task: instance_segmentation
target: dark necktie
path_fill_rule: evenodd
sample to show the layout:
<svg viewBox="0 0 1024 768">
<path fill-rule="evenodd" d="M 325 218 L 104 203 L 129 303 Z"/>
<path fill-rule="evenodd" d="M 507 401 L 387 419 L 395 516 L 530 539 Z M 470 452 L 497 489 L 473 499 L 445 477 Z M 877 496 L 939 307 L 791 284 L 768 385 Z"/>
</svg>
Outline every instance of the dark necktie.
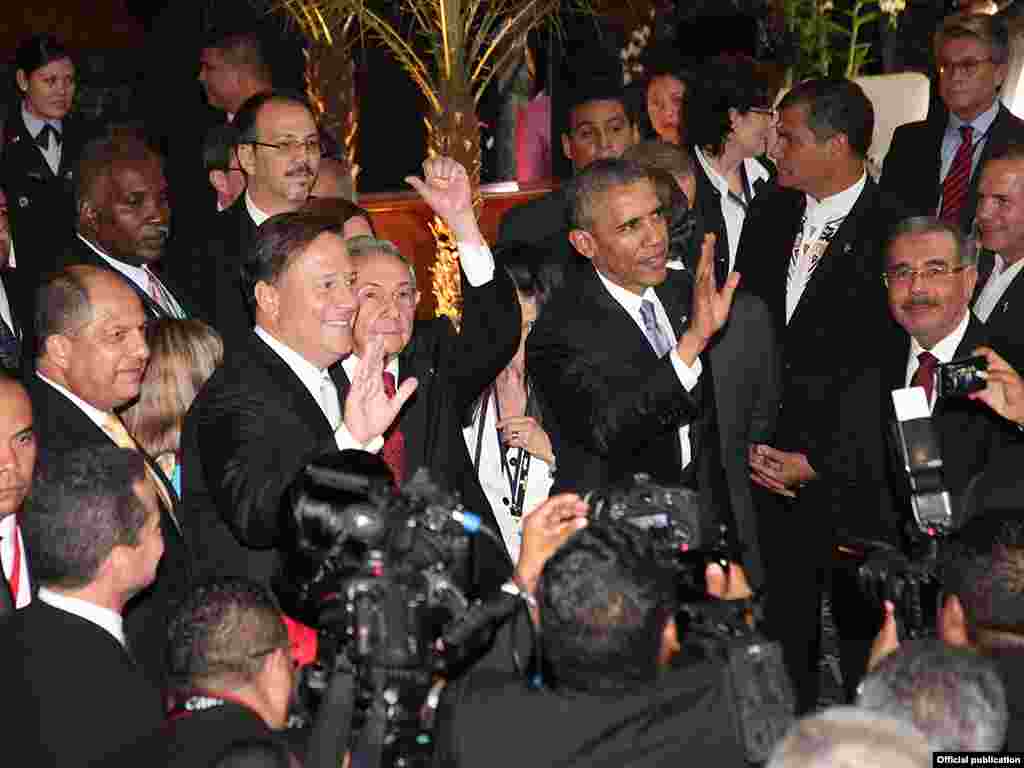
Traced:
<svg viewBox="0 0 1024 768">
<path fill-rule="evenodd" d="M 960 128 L 962 140 L 955 155 L 951 166 L 943 182 L 942 203 L 940 214 L 940 220 L 958 227 L 960 212 L 967 196 L 972 170 L 973 144 L 973 128 L 969 125 L 965 125 Z"/>
<path fill-rule="evenodd" d="M 35 138 L 36 143 L 42 150 L 47 150 L 50 145 L 50 134 L 54 137 L 55 143 L 59 145 L 62 139 L 60 131 L 50 124 L 46 122 Z"/>
<path fill-rule="evenodd" d="M 929 351 L 923 351 L 918 356 L 919 367 L 912 378 L 911 386 L 918 386 L 923 387 L 928 401 L 931 404 L 934 387 L 934 381 L 938 360 Z"/>
<path fill-rule="evenodd" d="M 381 456 L 392 472 L 396 486 L 400 486 L 404 479 L 405 469 L 405 449 L 404 436 L 399 426 L 396 420 L 385 434 L 384 446 L 381 452 Z M 383 385 L 385 392 L 390 399 L 396 395 L 396 385 L 394 375 L 386 370 L 383 374 Z"/>
<path fill-rule="evenodd" d="M 20 367 L 20 351 L 21 345 L 19 339 L 12 329 L 2 317 L 0 317 L 0 366 L 11 371 L 17 371 Z"/>
</svg>

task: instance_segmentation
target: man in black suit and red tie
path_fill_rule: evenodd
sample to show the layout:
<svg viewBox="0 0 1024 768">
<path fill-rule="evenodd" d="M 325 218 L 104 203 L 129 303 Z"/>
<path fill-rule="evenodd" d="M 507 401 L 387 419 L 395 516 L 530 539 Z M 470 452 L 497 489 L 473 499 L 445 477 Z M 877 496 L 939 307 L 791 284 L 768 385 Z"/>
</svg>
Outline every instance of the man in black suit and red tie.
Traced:
<svg viewBox="0 0 1024 768">
<path fill-rule="evenodd" d="M 32 480 L 37 451 L 30 400 L 23 386 L 8 374 L 0 372 L 0 559 L 3 581 L 0 585 L 0 617 L 31 603 L 32 590 L 23 538 L 20 531 L 18 516 L 22 513 Z"/>
<path fill-rule="evenodd" d="M 114 758 L 123 748 L 163 727 L 162 697 L 135 662 L 122 617 L 126 604 L 154 581 L 164 548 L 157 499 L 141 453 L 110 445 L 85 447 L 63 455 L 47 455 L 33 484 L 31 513 L 20 521 L 32 574 L 40 589 L 30 605 L 0 621 L 0 675 L 10 705 L 5 708 L 4 742 L 13 762 L 29 765 L 101 765 Z"/>
<path fill-rule="evenodd" d="M 982 167 L 1011 143 L 1024 141 L 1024 123 L 999 102 L 999 94 L 1008 72 L 1009 38 L 1006 19 L 1001 15 L 972 14 L 949 16 L 941 22 L 935 37 L 935 53 L 938 72 L 938 91 L 945 108 L 924 121 L 910 123 L 897 128 L 885 159 L 881 179 L 881 191 L 888 207 L 903 216 L 937 215 L 944 220 L 958 225 L 964 233 L 971 234 L 978 202 L 978 185 Z"/>
</svg>

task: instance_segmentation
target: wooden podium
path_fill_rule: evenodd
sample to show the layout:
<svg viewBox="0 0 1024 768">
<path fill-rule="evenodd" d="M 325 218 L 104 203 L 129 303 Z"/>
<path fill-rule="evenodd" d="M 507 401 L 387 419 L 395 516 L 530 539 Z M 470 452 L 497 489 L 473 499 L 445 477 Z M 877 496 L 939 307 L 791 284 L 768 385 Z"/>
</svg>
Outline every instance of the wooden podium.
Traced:
<svg viewBox="0 0 1024 768">
<path fill-rule="evenodd" d="M 358 204 L 370 212 L 378 236 L 394 242 L 402 254 L 415 265 L 417 283 L 422 295 L 417 310 L 418 318 L 434 317 L 436 304 L 432 289 L 432 270 L 436 255 L 436 243 L 429 226 L 433 214 L 415 191 L 369 194 L 359 196 Z M 512 182 L 483 185 L 481 189 L 483 204 L 480 216 L 480 227 L 484 236 L 492 246 L 496 243 L 500 219 L 508 209 L 549 192 L 555 187 L 551 180 L 522 185 Z"/>
</svg>

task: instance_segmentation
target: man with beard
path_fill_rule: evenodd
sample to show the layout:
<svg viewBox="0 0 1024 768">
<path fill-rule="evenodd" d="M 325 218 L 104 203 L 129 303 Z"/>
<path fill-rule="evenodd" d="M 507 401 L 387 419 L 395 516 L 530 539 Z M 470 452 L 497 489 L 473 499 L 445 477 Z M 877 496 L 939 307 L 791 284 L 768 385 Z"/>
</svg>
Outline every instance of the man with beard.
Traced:
<svg viewBox="0 0 1024 768">
<path fill-rule="evenodd" d="M 138 296 L 149 318 L 188 317 L 187 303 L 181 290 L 169 284 L 166 276 L 158 277 L 153 269 L 165 254 L 170 222 L 170 209 L 161 159 L 137 136 L 127 131 L 115 128 L 107 135 L 91 142 L 84 149 L 80 162 L 76 188 L 77 228 L 76 236 L 64 256 L 65 265 L 86 264 L 114 271 L 126 279 Z"/>
<path fill-rule="evenodd" d="M 221 334 L 227 348 L 246 338 L 255 323 L 245 301 L 240 276 L 240 269 L 255 238 L 257 228 L 272 215 L 299 210 L 309 196 L 319 171 L 321 148 L 316 122 L 307 102 L 300 95 L 279 91 L 267 91 L 249 98 L 235 116 L 233 124 L 238 133 L 237 160 L 249 179 L 246 192 L 218 217 L 216 228 L 210 233 L 198 233 L 191 262 L 180 266 L 191 271 L 191 283 L 202 292 L 201 303 L 209 319 Z"/>
</svg>

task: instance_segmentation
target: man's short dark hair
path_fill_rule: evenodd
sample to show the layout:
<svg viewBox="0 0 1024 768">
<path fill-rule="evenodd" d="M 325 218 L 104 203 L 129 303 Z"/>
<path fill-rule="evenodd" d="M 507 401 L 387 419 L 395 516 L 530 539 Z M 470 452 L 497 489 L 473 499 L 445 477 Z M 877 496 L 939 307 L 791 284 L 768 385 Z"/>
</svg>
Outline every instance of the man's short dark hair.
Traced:
<svg viewBox="0 0 1024 768">
<path fill-rule="evenodd" d="M 673 575 L 657 564 L 649 534 L 624 523 L 592 523 L 572 536 L 545 564 L 538 587 L 540 620 L 544 658 L 557 685 L 579 690 L 610 690 L 633 684 L 650 682 L 656 677 L 663 632 L 674 611 Z"/>
<path fill-rule="evenodd" d="M 246 71 L 254 78 L 270 84 L 272 77 L 271 69 L 267 61 L 266 42 L 258 32 L 251 30 L 214 29 L 205 39 L 203 48 L 211 48 L 219 51 L 224 60 L 232 66 Z"/>
<path fill-rule="evenodd" d="M 780 110 L 802 106 L 807 112 L 806 123 L 818 142 L 823 142 L 838 134 L 845 134 L 852 152 L 860 158 L 864 158 L 871 144 L 874 127 L 874 112 L 872 104 L 858 84 L 846 78 L 818 78 L 804 81 L 798 84 L 784 96 L 779 105 Z"/>
<path fill-rule="evenodd" d="M 630 111 L 625 90 L 620 80 L 607 76 L 598 76 L 583 80 L 569 94 L 564 115 L 563 131 L 567 136 L 571 133 L 573 112 L 578 108 L 591 102 L 602 101 L 615 101 L 621 104 L 624 112 L 631 123 L 635 120 Z"/>
<path fill-rule="evenodd" d="M 948 236 L 955 242 L 956 260 L 957 265 L 973 265 L 977 263 L 977 249 L 975 241 L 971 238 L 967 238 L 959 228 L 944 221 L 934 216 L 917 216 L 906 218 L 898 222 L 891 230 L 886 249 L 886 260 L 893 244 L 899 237 L 930 234 L 943 234 Z"/>
<path fill-rule="evenodd" d="M 268 218 L 258 229 L 256 239 L 241 267 L 241 277 L 249 309 L 254 312 L 256 307 L 255 289 L 258 282 L 274 284 L 293 262 L 316 238 L 325 233 L 335 234 L 342 238 L 342 224 L 333 218 L 307 211 L 301 211 L 281 213 Z"/>
<path fill-rule="evenodd" d="M 973 39 L 987 45 L 990 49 L 993 64 L 999 65 L 1009 60 L 1009 39 L 1008 22 L 1003 14 L 951 14 L 940 22 L 934 36 L 934 51 L 937 59 L 939 50 L 946 41 L 952 39 Z"/>
<path fill-rule="evenodd" d="M 286 104 L 293 104 L 304 108 L 309 111 L 311 116 L 315 116 L 308 100 L 300 93 L 286 89 L 274 89 L 255 94 L 245 101 L 236 115 L 232 124 L 237 132 L 237 144 L 244 144 L 262 140 L 257 131 L 257 122 L 258 116 L 263 107 L 271 103 Z"/>
<path fill-rule="evenodd" d="M 985 643 L 991 647 L 1024 647 L 1024 510 L 1002 510 L 980 514 L 968 520 L 949 543 L 943 560 L 942 581 L 945 592 L 957 596 L 964 612 L 969 636 L 976 642 L 983 631 L 991 639 Z"/>
<path fill-rule="evenodd" d="M 708 147 L 713 155 L 719 155 L 733 130 L 730 109 L 744 115 L 752 108 L 770 108 L 772 104 L 773 90 L 770 82 L 753 59 L 745 56 L 729 55 L 720 55 L 707 62 L 686 92 L 685 101 L 685 116 L 687 140 L 697 147 Z"/>
<path fill-rule="evenodd" d="M 601 158 L 588 165 L 571 181 L 570 196 L 573 202 L 573 228 L 591 231 L 594 226 L 598 200 L 608 189 L 643 181 L 651 181 L 650 173 L 638 163 L 618 158 Z"/>
<path fill-rule="evenodd" d="M 214 126 L 208 131 L 203 143 L 203 160 L 206 173 L 216 170 L 228 172 L 232 167 L 238 168 L 238 162 L 234 152 L 238 142 L 238 136 L 236 126 L 232 123 Z"/>
<path fill-rule="evenodd" d="M 992 661 L 968 649 L 951 647 L 937 639 L 930 638 L 910 641 L 882 660 L 861 682 L 858 706 L 908 720 L 926 736 L 933 751 L 999 751 L 1004 743 L 1008 720 L 1006 693 L 998 672 Z"/>
<path fill-rule="evenodd" d="M 115 546 L 136 546 L 148 513 L 146 505 L 136 494 L 134 485 L 147 477 L 142 453 L 109 445 L 93 445 L 64 454 L 49 453 L 40 457 L 26 514 L 19 518 L 33 577 L 39 584 L 68 588 L 87 586 Z"/>
<path fill-rule="evenodd" d="M 128 124 L 119 124 L 108 127 L 104 134 L 87 142 L 79 157 L 74 186 L 74 197 L 77 212 L 85 201 L 94 201 L 103 183 L 109 181 L 116 167 L 133 166 L 153 162 L 162 163 L 160 156 L 149 146 L 141 133 L 135 126 Z"/>
<path fill-rule="evenodd" d="M 269 654 L 276 650 L 289 648 L 289 638 L 278 604 L 267 588 L 262 585 L 239 579 L 225 579 L 197 587 L 180 606 L 170 621 L 168 631 L 168 652 L 170 677 L 174 684 L 182 688 L 219 686 L 234 689 L 249 683 L 256 677 Z"/>
<path fill-rule="evenodd" d="M 35 330 L 37 342 L 37 354 L 42 355 L 45 350 L 46 341 L 50 336 L 62 334 L 71 335 L 80 329 L 92 319 L 92 308 L 83 274 L 82 268 L 72 266 L 46 278 L 38 289 L 35 319 Z"/>
</svg>

